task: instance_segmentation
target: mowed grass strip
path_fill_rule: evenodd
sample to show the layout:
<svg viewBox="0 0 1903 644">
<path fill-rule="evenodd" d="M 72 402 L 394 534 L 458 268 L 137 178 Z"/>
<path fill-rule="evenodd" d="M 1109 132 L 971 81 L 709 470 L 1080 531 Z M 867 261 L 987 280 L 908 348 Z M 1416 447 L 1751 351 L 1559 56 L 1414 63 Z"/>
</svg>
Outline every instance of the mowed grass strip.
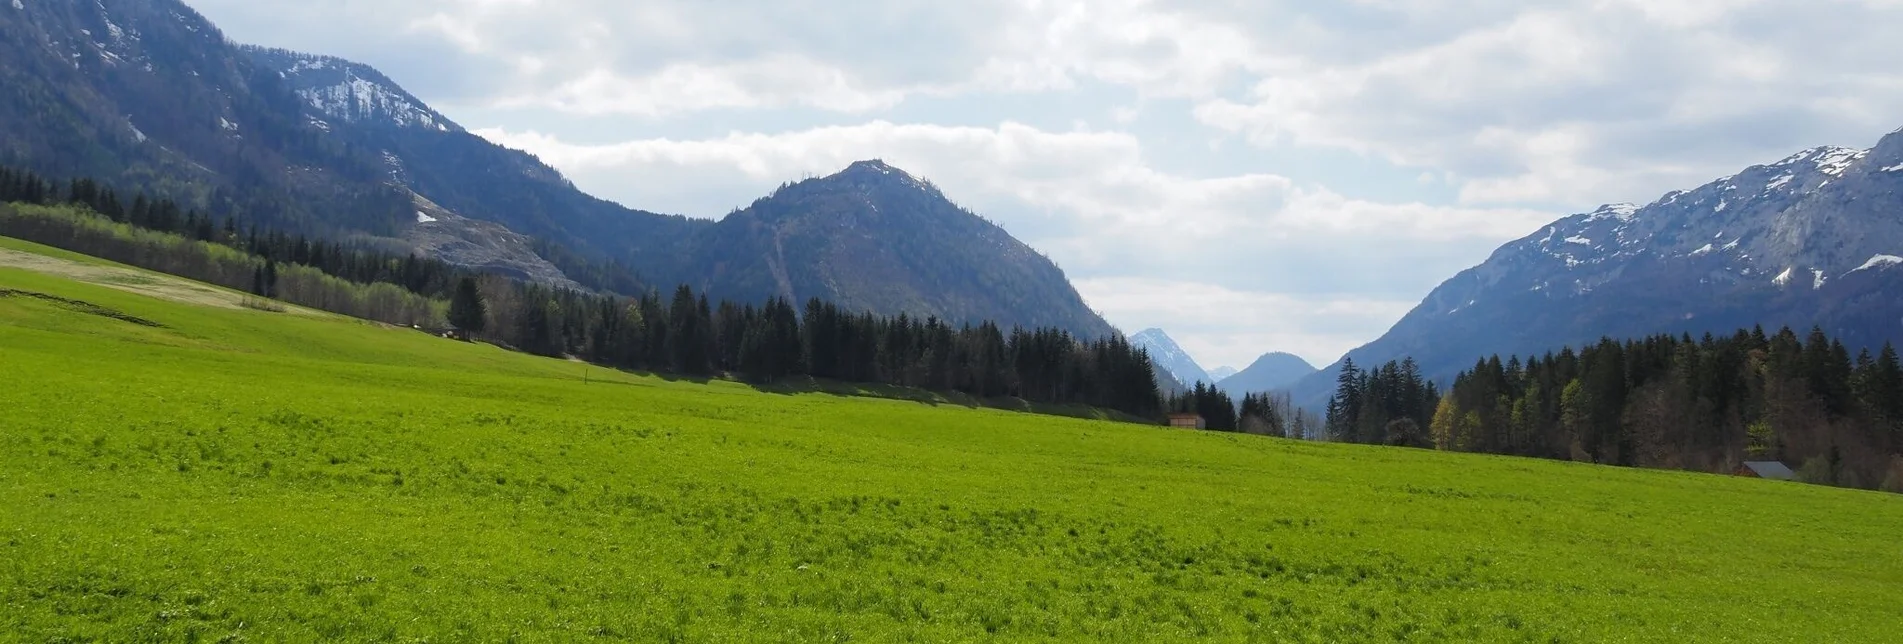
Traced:
<svg viewBox="0 0 1903 644">
<path fill-rule="evenodd" d="M 34 641 L 322 640 L 953 641 L 977 640 L 1222 641 L 1896 641 L 1903 624 L 1903 497 L 1773 482 L 1432 452 L 1296 442 L 824 394 L 778 395 L 727 382 L 696 383 L 617 373 L 338 318 L 195 306 L 15 269 L 0 269 L 0 287 L 76 300 L 164 325 L 150 328 L 36 298 L 0 297 L 0 640 Z"/>
</svg>

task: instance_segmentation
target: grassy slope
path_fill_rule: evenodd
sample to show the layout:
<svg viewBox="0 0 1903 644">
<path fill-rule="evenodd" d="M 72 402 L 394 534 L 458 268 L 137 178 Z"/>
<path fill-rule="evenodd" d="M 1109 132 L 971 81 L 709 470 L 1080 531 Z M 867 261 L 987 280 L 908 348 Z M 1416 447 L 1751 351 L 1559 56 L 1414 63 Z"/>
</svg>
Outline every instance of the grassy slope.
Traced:
<svg viewBox="0 0 1903 644">
<path fill-rule="evenodd" d="M 673 382 L 585 368 L 346 320 L 196 307 L 23 271 L 0 268 L 0 286 L 81 300 L 166 324 L 155 330 L 27 298 L 0 298 L 0 629 L 0 640 L 354 639 L 576 639 L 834 641 L 1085 638 L 1123 640 L 1637 640 L 1884 641 L 1903 631 L 1903 497 L 1761 481 L 1499 458 L 1273 440 L 819 394 L 772 395 L 734 384 Z"/>
</svg>

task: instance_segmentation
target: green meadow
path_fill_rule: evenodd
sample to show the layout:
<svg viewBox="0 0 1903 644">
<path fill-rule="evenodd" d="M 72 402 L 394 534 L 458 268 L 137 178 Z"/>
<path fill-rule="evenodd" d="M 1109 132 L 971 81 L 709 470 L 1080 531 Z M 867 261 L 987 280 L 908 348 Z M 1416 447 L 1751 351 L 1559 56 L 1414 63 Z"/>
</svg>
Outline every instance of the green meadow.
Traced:
<svg viewBox="0 0 1903 644">
<path fill-rule="evenodd" d="M 1422 451 L 1300 442 L 827 393 L 774 393 L 731 382 L 696 382 L 620 373 L 306 311 L 277 312 L 149 295 L 135 279 L 83 281 L 43 270 L 0 269 L 0 641 L 638 641 L 897 642 L 992 641 L 1659 641 L 1878 642 L 1903 640 L 1903 496 L 1755 480 Z M 0 247 L 77 262 L 85 259 L 10 240 Z"/>
</svg>

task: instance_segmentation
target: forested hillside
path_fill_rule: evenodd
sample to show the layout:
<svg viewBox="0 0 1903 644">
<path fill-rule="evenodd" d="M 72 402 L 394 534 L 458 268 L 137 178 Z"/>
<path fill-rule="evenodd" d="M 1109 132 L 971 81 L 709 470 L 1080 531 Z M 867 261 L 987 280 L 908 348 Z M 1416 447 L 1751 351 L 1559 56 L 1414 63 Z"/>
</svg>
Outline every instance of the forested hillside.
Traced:
<svg viewBox="0 0 1903 644">
<path fill-rule="evenodd" d="M 387 253 L 420 253 L 449 263 L 564 286 L 572 284 L 630 295 L 684 283 L 722 299 L 759 302 L 772 295 L 798 302 L 817 297 L 856 312 L 1033 328 L 1054 326 L 1086 340 L 1107 337 L 1115 331 L 1084 304 L 1056 265 L 987 221 L 953 204 L 936 190 L 884 164 L 859 164 L 837 176 L 790 186 L 721 222 L 640 211 L 588 195 L 535 156 L 496 145 L 469 132 L 370 66 L 331 57 L 235 44 L 179 0 L 105 0 L 98 2 L 33 2 L 0 14 L 0 124 L 11 135 L 0 141 L 0 163 L 62 180 L 85 177 L 128 194 L 147 193 L 218 219 L 241 219 L 284 232 L 329 240 L 372 240 Z"/>
<path fill-rule="evenodd" d="M 810 298 L 800 311 L 787 299 L 771 295 L 757 304 L 715 300 L 682 284 L 667 301 L 653 291 L 639 297 L 572 290 L 461 269 L 437 260 L 309 238 L 187 210 L 168 200 L 135 196 L 127 207 L 114 191 L 84 179 L 58 187 L 33 175 L 0 169 L 0 234 L 160 270 L 288 302 L 394 324 L 440 330 L 453 326 L 464 335 L 547 356 L 571 356 L 601 365 L 700 377 L 729 374 L 760 384 L 801 376 L 963 393 L 983 399 L 1009 397 L 1040 403 L 1086 405 L 1151 418 L 1162 409 L 1155 371 L 1146 353 L 1116 335 L 1084 339 L 1058 328 L 1006 328 L 992 322 L 954 323 L 934 317 L 879 316 Z"/>
<path fill-rule="evenodd" d="M 113 185 L 163 194 L 219 217 L 243 212 L 276 226 L 329 235 L 360 232 L 389 237 L 411 219 L 410 196 L 388 183 L 376 151 L 353 146 L 311 125 L 297 97 L 275 71 L 252 63 L 208 21 L 175 0 L 101 0 L 97 2 L 36 2 L 0 12 L 0 111 L 0 164 L 32 169 L 46 176 L 108 178 Z"/>
<path fill-rule="evenodd" d="M 1330 434 L 1338 439 L 1641 467 L 1731 473 L 1744 461 L 1776 460 L 1800 467 L 1801 477 L 1815 483 L 1903 492 L 1903 369 L 1893 346 L 1854 352 L 1818 328 L 1801 337 L 1786 327 L 1771 335 L 1758 327 L 1725 336 L 1660 335 L 1626 342 L 1605 339 L 1591 346 L 1528 357 L 1487 357 L 1459 375 L 1444 397 L 1408 363 L 1395 363 L 1365 372 L 1348 363 L 1330 402 Z"/>
</svg>

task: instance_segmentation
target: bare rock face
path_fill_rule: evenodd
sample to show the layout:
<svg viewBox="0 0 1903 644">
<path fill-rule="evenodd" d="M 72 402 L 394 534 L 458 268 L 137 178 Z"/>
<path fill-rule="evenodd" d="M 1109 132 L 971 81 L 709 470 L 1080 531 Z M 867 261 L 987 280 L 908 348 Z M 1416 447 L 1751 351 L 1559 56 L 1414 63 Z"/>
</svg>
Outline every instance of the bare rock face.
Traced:
<svg viewBox="0 0 1903 644">
<path fill-rule="evenodd" d="M 1660 333 L 1723 333 L 1755 325 L 1823 328 L 1854 349 L 1903 341 L 1903 130 L 1867 150 L 1827 147 L 1810 149 L 1770 164 L 1756 166 L 1693 190 L 1671 192 L 1648 206 L 1620 204 L 1565 218 L 1498 249 L 1487 261 L 1444 282 L 1381 339 L 1348 354 L 1364 366 L 1412 355 L 1428 376 L 1445 379 L 1488 355 L 1542 353 L 1610 337 L 1628 338 Z M 1326 400 L 1339 364 L 1295 385 L 1297 399 L 1307 405 Z"/>
<path fill-rule="evenodd" d="M 463 217 L 421 197 L 416 196 L 417 222 L 402 237 L 421 254 L 438 258 L 449 263 L 519 279 L 583 291 L 581 286 L 571 281 L 555 266 L 534 252 L 531 239 L 497 224 Z"/>
</svg>

